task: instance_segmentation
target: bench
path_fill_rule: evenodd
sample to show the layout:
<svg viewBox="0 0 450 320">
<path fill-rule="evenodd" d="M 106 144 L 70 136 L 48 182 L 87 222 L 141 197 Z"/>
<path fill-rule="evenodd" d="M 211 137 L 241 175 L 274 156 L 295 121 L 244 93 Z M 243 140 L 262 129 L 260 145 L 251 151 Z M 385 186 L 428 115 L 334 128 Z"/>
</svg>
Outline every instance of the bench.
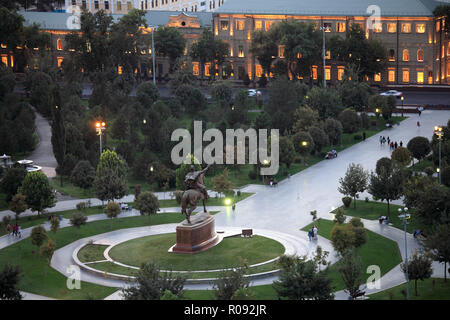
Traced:
<svg viewBox="0 0 450 320">
<path fill-rule="evenodd" d="M 242 229 L 242 236 L 247 237 L 252 237 L 253 233 L 252 229 Z"/>
</svg>

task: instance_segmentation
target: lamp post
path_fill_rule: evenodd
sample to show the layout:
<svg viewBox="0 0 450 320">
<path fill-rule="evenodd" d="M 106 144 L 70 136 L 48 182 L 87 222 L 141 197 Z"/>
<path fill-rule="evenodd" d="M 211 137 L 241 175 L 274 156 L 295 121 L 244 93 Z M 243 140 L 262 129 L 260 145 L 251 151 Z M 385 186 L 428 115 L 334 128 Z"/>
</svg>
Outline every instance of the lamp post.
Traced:
<svg viewBox="0 0 450 320">
<path fill-rule="evenodd" d="M 302 148 L 306 149 L 308 146 L 308 141 L 302 141 L 301 144 Z M 305 157 L 304 155 L 303 160 L 304 165 L 306 165 L 306 162 Z"/>
<path fill-rule="evenodd" d="M 152 174 L 153 174 L 154 169 L 152 165 L 150 168 L 151 175 Z M 154 187 L 152 182 L 152 193 L 154 191 Z"/>
<path fill-rule="evenodd" d="M 331 28 L 322 26 L 320 29 L 323 31 L 323 68 L 323 83 L 325 89 L 326 87 L 326 53 L 325 36 L 325 32 L 331 30 L 329 29 Z"/>
<path fill-rule="evenodd" d="M 154 32 L 155 28 L 157 31 L 157 27 L 155 26 L 149 26 L 151 27 L 152 37 L 152 62 L 153 70 L 152 68 L 153 79 L 153 83 L 156 87 L 156 78 L 155 71 L 156 73 L 155 64 L 155 56 L 154 39 Z"/>
<path fill-rule="evenodd" d="M 398 211 L 400 214 L 401 215 L 403 211 L 404 232 L 405 238 L 405 265 L 406 271 L 405 269 L 406 281 L 406 297 L 408 301 L 409 299 L 409 284 L 408 265 L 408 260 L 407 243 L 407 239 L 406 222 L 409 216 L 407 215 L 408 209 L 406 206 L 402 211 L 402 208 L 399 208 Z"/>
<path fill-rule="evenodd" d="M 439 167 L 438 172 L 439 180 L 439 184 L 441 184 L 441 173 L 442 175 L 441 168 L 441 143 L 443 134 L 443 130 L 442 126 L 435 126 L 434 128 L 434 132 L 437 137 L 438 137 L 439 145 Z"/>
<path fill-rule="evenodd" d="M 95 123 L 96 131 L 97 131 L 97 135 L 99 135 L 100 143 L 100 157 L 102 153 L 102 133 L 106 128 L 106 124 L 107 123 L 98 121 L 98 122 Z"/>
<path fill-rule="evenodd" d="M 401 112 L 403 118 L 404 109 L 403 108 L 404 97 L 402 95 L 401 99 L 402 105 L 402 114 Z"/>
</svg>

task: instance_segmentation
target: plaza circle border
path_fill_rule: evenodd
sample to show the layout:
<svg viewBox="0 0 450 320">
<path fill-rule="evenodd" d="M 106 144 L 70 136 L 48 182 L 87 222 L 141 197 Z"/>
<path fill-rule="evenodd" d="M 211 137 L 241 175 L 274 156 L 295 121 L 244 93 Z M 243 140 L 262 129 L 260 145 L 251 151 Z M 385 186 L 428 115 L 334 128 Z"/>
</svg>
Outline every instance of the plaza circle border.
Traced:
<svg viewBox="0 0 450 320">
<path fill-rule="evenodd" d="M 78 258 L 79 251 L 85 246 L 89 244 L 96 244 L 97 240 L 92 243 L 84 243 L 76 248 L 72 254 L 72 259 L 75 264 L 85 271 L 97 276 L 101 276 L 103 278 L 107 278 L 129 282 L 134 282 L 136 277 L 102 271 L 89 266 L 89 262 L 85 263 L 81 262 Z M 298 239 L 297 237 L 282 233 L 269 230 L 253 229 L 253 234 L 262 236 L 276 241 L 283 245 L 285 250 L 284 254 L 289 255 L 298 255 L 297 249 L 293 244 L 295 241 L 298 245 Z M 94 262 L 111 262 L 118 265 L 138 270 L 139 268 L 133 266 L 129 266 L 113 260 L 109 255 L 105 255 L 112 248 L 122 243 L 147 236 L 138 235 L 134 238 L 131 238 L 109 245 L 104 252 L 105 260 L 99 260 Z M 216 232 L 225 238 L 241 234 L 243 228 L 229 227 L 217 228 Z M 275 276 L 279 274 L 280 269 L 270 270 L 270 271 L 246 275 L 244 276 L 252 280 Z M 219 278 L 202 278 L 200 279 L 187 279 L 186 284 L 214 283 Z M 230 268 L 226 269 L 209 270 L 187 271 L 172 271 L 178 273 L 184 273 L 219 272 L 225 270 L 231 270 L 234 268 Z M 250 267 L 255 267 L 273 262 L 279 259 L 278 257 L 249 266 Z M 172 233 L 162 229 L 161 231 L 150 235 L 165 234 Z M 308 252 L 306 245 L 303 254 Z M 164 272 L 167 270 L 162 270 L 160 271 Z"/>
</svg>

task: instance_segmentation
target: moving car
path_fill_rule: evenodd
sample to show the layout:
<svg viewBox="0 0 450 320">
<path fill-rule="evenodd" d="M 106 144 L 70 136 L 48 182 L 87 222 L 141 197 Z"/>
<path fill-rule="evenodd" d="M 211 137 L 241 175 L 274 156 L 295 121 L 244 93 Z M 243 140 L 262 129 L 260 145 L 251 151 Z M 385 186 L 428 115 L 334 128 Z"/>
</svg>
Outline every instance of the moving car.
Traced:
<svg viewBox="0 0 450 320">
<path fill-rule="evenodd" d="M 261 91 L 254 89 L 248 89 L 248 95 L 251 97 L 257 96 L 257 97 L 261 96 Z"/>
<path fill-rule="evenodd" d="M 396 90 L 391 90 L 381 93 L 380 94 L 380 95 L 385 96 L 394 96 L 398 98 L 399 98 L 403 95 L 402 92 L 400 92 Z"/>
</svg>

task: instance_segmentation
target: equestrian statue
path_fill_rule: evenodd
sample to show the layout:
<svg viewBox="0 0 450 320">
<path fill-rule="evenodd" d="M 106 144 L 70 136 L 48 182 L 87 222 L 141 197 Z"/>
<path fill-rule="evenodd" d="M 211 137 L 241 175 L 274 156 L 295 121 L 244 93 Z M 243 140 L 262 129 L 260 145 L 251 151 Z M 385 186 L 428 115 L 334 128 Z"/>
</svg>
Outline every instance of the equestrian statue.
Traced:
<svg viewBox="0 0 450 320">
<path fill-rule="evenodd" d="M 190 170 L 187 174 L 185 178 L 186 189 L 183 193 L 181 201 L 181 213 L 186 215 L 186 219 L 189 224 L 191 223 L 190 217 L 192 213 L 196 208 L 199 200 L 202 199 L 203 203 L 204 212 L 207 213 L 206 206 L 206 200 L 208 199 L 208 195 L 207 190 L 204 184 L 204 176 L 206 172 L 209 168 L 209 165 L 204 169 L 200 171 L 195 171 L 194 165 L 191 165 Z"/>
</svg>

